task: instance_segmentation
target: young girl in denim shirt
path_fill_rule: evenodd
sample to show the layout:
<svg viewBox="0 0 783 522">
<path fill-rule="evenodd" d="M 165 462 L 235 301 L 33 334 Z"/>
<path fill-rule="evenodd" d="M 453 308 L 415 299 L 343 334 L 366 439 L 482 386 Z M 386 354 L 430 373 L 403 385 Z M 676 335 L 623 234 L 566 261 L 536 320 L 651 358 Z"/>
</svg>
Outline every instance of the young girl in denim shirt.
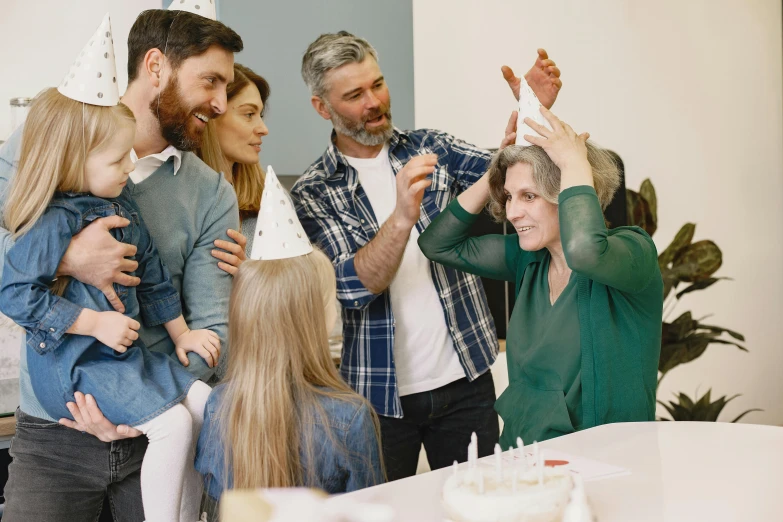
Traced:
<svg viewBox="0 0 783 522">
<path fill-rule="evenodd" d="M 216 387 L 208 402 L 204 424 L 197 446 L 196 469 L 203 474 L 209 504 L 206 511 L 215 519 L 217 504 L 224 490 L 238 488 L 308 486 L 322 489 L 329 493 L 346 492 L 377 484 L 384 480 L 379 445 L 377 417 L 369 403 L 349 388 L 339 375 L 329 353 L 327 333 L 336 318 L 334 303 L 336 287 L 333 265 L 322 252 L 316 250 L 306 255 L 284 259 L 244 261 L 234 279 L 229 309 L 229 336 L 233 350 L 225 382 Z"/>
<path fill-rule="evenodd" d="M 65 402 L 74 401 L 74 391 L 93 395 L 106 417 L 114 423 L 132 425 L 148 436 L 149 444 L 141 469 L 142 496 L 146 521 L 197 521 L 202 481 L 193 466 L 193 450 L 211 388 L 191 375 L 181 364 L 187 364 L 187 352 L 197 352 L 213 367 L 217 364 L 220 346 L 218 336 L 209 330 L 190 331 L 182 315 L 180 300 L 132 198 L 125 186 L 134 167 L 129 155 L 135 138 L 135 119 L 126 105 L 100 106 L 78 102 L 51 88 L 40 93 L 33 103 L 24 127 L 19 165 L 4 207 L 5 225 L 17 240 L 7 253 L 0 291 L 0 310 L 25 329 L 28 367 L 36 398 L 52 418 L 71 418 Z M 138 287 L 114 287 L 127 313 L 117 313 L 101 291 L 76 280 L 56 279 L 57 268 L 73 236 L 94 220 L 116 214 L 131 221 L 129 225 L 112 231 L 118 241 L 136 245 Z M 148 326 L 164 325 L 176 346 L 180 363 L 164 354 L 150 351 L 139 339 L 137 316 Z"/>
</svg>

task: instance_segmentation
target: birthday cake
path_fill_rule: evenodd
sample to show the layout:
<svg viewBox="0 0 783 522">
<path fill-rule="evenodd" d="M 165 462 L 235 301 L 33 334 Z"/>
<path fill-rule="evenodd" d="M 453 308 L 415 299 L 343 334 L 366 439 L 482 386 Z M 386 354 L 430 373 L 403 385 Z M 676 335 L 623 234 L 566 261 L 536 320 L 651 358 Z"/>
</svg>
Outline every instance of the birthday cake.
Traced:
<svg viewBox="0 0 783 522">
<path fill-rule="evenodd" d="M 487 463 L 478 463 L 475 436 L 469 446 L 467 469 L 463 463 L 462 469 L 455 463 L 452 474 L 443 485 L 442 499 L 443 507 L 448 519 L 454 522 L 563 522 L 567 520 L 590 521 L 592 516 L 587 505 L 582 484 L 565 468 L 545 466 L 542 454 L 535 444 L 532 464 L 528 463 L 521 440 L 518 439 L 518 448 L 510 453 L 513 462 L 504 466 L 500 448 L 496 444 L 494 468 Z"/>
</svg>

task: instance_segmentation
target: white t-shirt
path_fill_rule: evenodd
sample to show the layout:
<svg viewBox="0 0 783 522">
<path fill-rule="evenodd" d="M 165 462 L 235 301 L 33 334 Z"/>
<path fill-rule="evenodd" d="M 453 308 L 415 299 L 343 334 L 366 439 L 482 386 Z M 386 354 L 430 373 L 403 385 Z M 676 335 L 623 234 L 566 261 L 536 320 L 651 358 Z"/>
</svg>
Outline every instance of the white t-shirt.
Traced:
<svg viewBox="0 0 783 522">
<path fill-rule="evenodd" d="M 465 377 L 451 338 L 437 290 L 431 276 L 430 262 L 423 254 L 418 245 L 419 232 L 414 226 L 409 239 L 398 270 L 389 288 L 395 324 L 394 337 L 394 356 L 398 386 L 400 396 L 433 390 Z M 384 223 L 391 215 L 396 205 L 396 180 L 389 158 L 388 144 L 375 158 L 365 159 L 346 157 L 351 166 L 357 170 L 360 183 L 367 195 L 379 225 Z"/>
</svg>

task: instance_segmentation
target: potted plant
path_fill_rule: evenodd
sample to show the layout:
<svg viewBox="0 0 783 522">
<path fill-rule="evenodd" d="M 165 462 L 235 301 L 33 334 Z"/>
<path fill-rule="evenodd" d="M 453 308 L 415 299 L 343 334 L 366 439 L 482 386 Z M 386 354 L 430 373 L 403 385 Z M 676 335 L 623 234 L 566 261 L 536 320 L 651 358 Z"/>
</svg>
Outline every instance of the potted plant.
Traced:
<svg viewBox="0 0 783 522">
<path fill-rule="evenodd" d="M 696 225 L 692 223 L 685 223 L 671 243 L 657 258 L 664 283 L 664 309 L 658 385 L 674 367 L 688 363 L 703 355 L 710 345 L 730 345 L 747 352 L 747 348 L 742 344 L 745 340 L 743 335 L 727 328 L 703 323 L 703 319 L 695 319 L 689 310 L 670 322 L 666 321 L 683 295 L 693 292 L 705 290 L 719 281 L 730 278 L 713 276 L 722 264 L 722 251 L 712 240 L 693 241 Z M 725 395 L 712 402 L 710 389 L 703 396 L 692 399 L 683 393 L 675 394 L 676 400 L 666 403 L 658 401 L 671 415 L 671 419 L 659 418 L 665 420 L 716 421 L 726 404 L 739 395 L 735 395 L 727 399 Z M 626 188 L 627 215 L 629 224 L 639 226 L 652 236 L 657 228 L 657 199 L 654 187 L 649 179 L 644 179 L 638 192 Z M 736 422 L 757 408 L 743 412 L 731 422 Z"/>
</svg>

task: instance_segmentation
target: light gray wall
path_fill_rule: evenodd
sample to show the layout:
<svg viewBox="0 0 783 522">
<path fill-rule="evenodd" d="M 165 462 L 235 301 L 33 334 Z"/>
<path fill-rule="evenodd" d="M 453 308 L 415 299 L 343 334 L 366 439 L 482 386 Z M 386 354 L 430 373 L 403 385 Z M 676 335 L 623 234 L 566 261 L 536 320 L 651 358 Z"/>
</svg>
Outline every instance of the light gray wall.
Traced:
<svg viewBox="0 0 783 522">
<path fill-rule="evenodd" d="M 316 114 L 310 103 L 310 95 L 300 75 L 301 58 L 308 45 L 322 33 L 344 30 L 365 38 L 377 49 L 381 65 L 392 96 L 392 110 L 395 126 L 404 129 L 414 128 L 414 108 L 412 0 L 333 0 L 328 2 L 315 0 L 262 1 L 256 0 L 221 0 L 218 4 L 218 19 L 240 33 L 246 49 L 237 56 L 237 61 L 265 77 L 271 85 L 271 95 L 265 120 L 271 133 L 264 139 L 261 160 L 264 167 L 270 163 L 279 175 L 299 175 L 325 151 L 332 125 Z"/>
</svg>

